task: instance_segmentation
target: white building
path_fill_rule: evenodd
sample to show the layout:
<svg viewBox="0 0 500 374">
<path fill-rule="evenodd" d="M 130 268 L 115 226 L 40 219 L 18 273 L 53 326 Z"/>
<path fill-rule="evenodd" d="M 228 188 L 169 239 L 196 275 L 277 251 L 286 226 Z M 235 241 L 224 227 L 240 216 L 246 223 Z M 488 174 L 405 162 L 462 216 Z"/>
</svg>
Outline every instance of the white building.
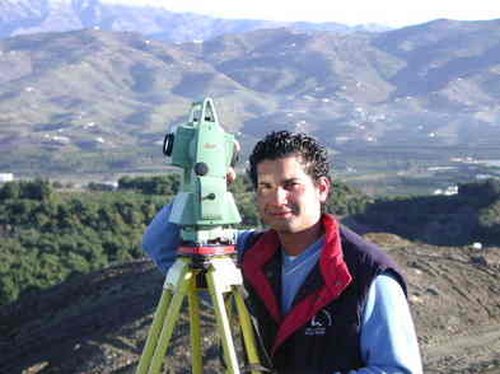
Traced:
<svg viewBox="0 0 500 374">
<path fill-rule="evenodd" d="M 10 182 L 14 180 L 14 174 L 12 173 L 0 173 L 0 183 L 3 183 Z"/>
</svg>

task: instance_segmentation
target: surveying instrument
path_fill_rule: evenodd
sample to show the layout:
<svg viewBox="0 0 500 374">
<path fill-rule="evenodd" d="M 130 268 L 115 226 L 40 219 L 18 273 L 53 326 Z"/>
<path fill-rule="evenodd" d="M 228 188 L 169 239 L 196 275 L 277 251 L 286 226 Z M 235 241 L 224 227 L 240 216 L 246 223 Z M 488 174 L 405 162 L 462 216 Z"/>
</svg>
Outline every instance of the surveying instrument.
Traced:
<svg viewBox="0 0 500 374">
<path fill-rule="evenodd" d="M 231 193 L 227 191 L 227 171 L 235 162 L 238 153 L 237 144 L 234 136 L 225 132 L 219 124 L 213 101 L 208 97 L 200 102 L 193 103 L 187 124 L 178 127 L 175 132 L 167 134 L 163 146 L 163 153 L 171 159 L 170 164 L 184 169 L 181 190 L 173 200 L 169 221 L 180 226 L 181 243 L 177 251 L 177 259 L 167 273 L 162 293 L 137 369 L 137 374 L 161 372 L 170 341 L 183 301 L 187 297 L 188 301 L 192 363 L 192 373 L 202 373 L 203 367 L 201 339 L 200 291 L 206 288 L 213 304 L 217 329 L 221 342 L 226 373 L 239 373 L 242 369 L 239 365 L 229 320 L 233 300 L 238 315 L 246 360 L 246 372 L 259 373 L 261 368 L 251 317 L 244 302 L 242 276 L 232 257 L 236 252 L 235 243 L 236 231 L 228 227 L 242 221 Z"/>
</svg>

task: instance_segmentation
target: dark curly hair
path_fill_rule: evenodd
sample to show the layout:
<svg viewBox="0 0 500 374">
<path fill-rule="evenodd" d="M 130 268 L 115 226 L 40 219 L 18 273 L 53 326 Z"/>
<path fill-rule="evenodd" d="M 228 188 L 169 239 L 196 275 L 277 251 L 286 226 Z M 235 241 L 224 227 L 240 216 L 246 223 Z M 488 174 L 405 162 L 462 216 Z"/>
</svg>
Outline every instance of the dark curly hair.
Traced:
<svg viewBox="0 0 500 374">
<path fill-rule="evenodd" d="M 254 187 L 257 188 L 257 165 L 264 160 L 274 160 L 294 155 L 300 157 L 303 164 L 305 172 L 315 181 L 322 177 L 326 177 L 330 180 L 330 168 L 328 160 L 328 153 L 326 148 L 319 144 L 317 140 L 303 133 L 294 133 L 287 131 L 272 131 L 256 144 L 249 158 L 249 166 L 247 169 L 247 173 Z"/>
</svg>

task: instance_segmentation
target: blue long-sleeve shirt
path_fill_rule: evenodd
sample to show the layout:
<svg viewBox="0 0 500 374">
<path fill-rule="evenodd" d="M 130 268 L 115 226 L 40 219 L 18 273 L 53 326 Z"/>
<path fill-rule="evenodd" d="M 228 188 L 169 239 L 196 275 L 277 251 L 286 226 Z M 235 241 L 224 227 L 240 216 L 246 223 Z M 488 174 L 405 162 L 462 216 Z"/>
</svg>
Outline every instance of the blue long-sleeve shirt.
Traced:
<svg viewBox="0 0 500 374">
<path fill-rule="evenodd" d="M 349 374 L 412 373 L 422 373 L 422 364 L 413 322 L 407 301 L 400 284 L 388 274 L 382 274 L 377 276 L 370 287 L 366 304 L 363 311 L 360 342 L 362 358 L 366 366 L 358 370 L 352 370 Z M 143 247 L 165 275 L 176 258 L 176 250 L 180 243 L 179 226 L 169 222 L 170 206 L 165 206 L 156 216 L 147 228 L 143 238 Z M 284 312 L 288 312 L 297 291 L 318 259 L 323 242 L 320 238 L 300 255 L 292 258 L 284 253 L 282 259 L 282 286 L 281 305 Z M 245 242 L 251 232 L 245 230 L 237 237 L 237 247 L 240 252 L 247 249 Z"/>
</svg>

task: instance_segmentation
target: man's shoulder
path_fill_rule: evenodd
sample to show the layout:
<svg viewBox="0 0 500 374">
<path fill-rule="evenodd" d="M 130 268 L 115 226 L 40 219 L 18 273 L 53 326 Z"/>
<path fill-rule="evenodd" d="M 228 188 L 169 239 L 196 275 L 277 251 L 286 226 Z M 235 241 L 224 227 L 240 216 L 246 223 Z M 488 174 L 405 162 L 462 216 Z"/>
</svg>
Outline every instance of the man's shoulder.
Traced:
<svg viewBox="0 0 500 374">
<path fill-rule="evenodd" d="M 380 248 L 373 243 L 366 240 L 356 233 L 345 226 L 341 225 L 339 230 L 340 234 L 342 251 L 343 257 L 350 271 L 356 273 L 360 272 L 365 274 L 378 272 L 379 263 L 378 258 L 382 257 Z"/>
<path fill-rule="evenodd" d="M 347 262 L 349 268 L 360 276 L 370 275 L 375 276 L 382 273 L 389 274 L 399 282 L 406 294 L 406 283 L 402 274 L 399 266 L 386 251 L 376 244 L 365 239 L 361 236 L 350 229 L 342 225 L 340 229 L 340 234 L 342 242 L 342 249 L 345 261 Z"/>
<path fill-rule="evenodd" d="M 349 228 L 344 225 L 340 225 L 340 236 L 343 250 L 358 251 L 367 252 L 374 255 L 384 251 L 378 246 L 378 245 L 372 242 L 367 240 Z"/>
<path fill-rule="evenodd" d="M 244 252 L 253 246 L 259 239 L 264 233 L 266 231 L 251 229 L 253 230 L 244 230 L 238 231 L 237 245 L 238 249 L 240 252 Z"/>
</svg>

